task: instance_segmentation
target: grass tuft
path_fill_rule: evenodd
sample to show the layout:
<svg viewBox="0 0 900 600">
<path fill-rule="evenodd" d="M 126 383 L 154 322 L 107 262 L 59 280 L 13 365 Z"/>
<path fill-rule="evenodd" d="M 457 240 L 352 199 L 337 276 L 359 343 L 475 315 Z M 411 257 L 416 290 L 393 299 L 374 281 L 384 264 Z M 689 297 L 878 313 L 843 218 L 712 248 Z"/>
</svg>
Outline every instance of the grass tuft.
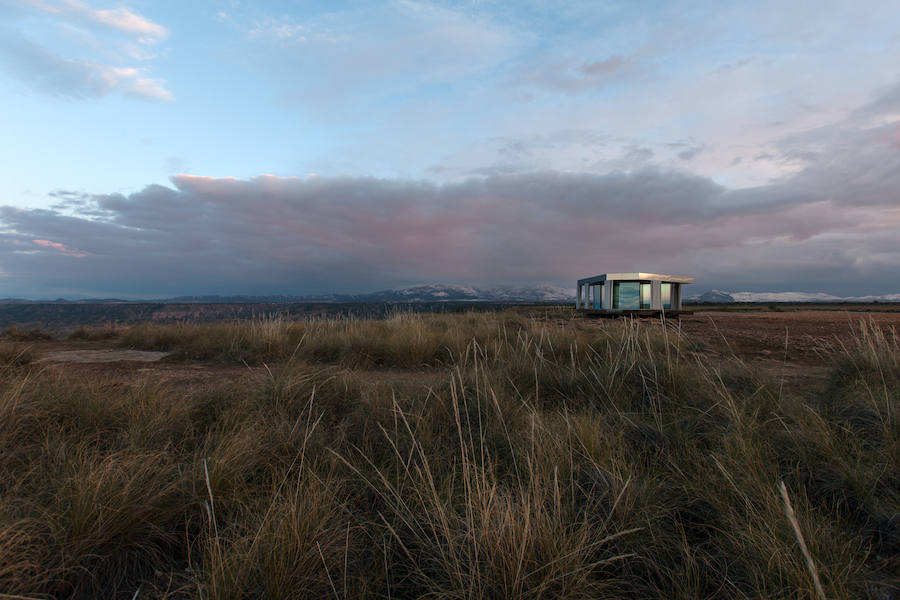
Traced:
<svg viewBox="0 0 900 600">
<path fill-rule="evenodd" d="M 0 341 L 0 369 L 4 368 L 21 367 L 29 365 L 37 361 L 41 356 L 32 346 L 23 344 L 4 342 Z"/>
<path fill-rule="evenodd" d="M 100 341 L 114 339 L 119 337 L 121 333 L 121 328 L 114 325 L 107 325 L 100 327 L 87 327 L 81 326 L 72 331 L 68 336 L 68 340 Z"/>
<path fill-rule="evenodd" d="M 17 325 L 13 325 L 8 327 L 0 333 L 0 339 L 3 339 L 15 342 L 31 342 L 52 340 L 54 335 L 38 327 L 27 329 Z"/>
</svg>

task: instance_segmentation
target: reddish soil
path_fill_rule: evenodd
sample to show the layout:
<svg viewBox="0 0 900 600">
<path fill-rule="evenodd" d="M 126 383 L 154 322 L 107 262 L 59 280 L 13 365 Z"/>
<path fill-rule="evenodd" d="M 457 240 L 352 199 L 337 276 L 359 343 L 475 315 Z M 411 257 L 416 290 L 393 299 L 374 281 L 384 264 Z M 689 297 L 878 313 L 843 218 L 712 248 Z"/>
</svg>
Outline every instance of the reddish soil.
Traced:
<svg viewBox="0 0 900 600">
<path fill-rule="evenodd" d="M 114 341 L 75 341 L 55 340 L 28 344 L 40 354 L 40 363 L 50 369 L 91 376 L 101 376 L 108 380 L 127 381 L 135 377 L 152 376 L 154 380 L 182 385 L 202 387 L 210 383 L 243 379 L 250 377 L 269 377 L 266 366 L 258 365 L 227 364 L 212 362 L 169 362 L 164 360 L 168 353 L 128 350 L 116 346 Z M 392 369 L 352 369 L 353 375 L 364 380 L 371 385 L 392 387 L 413 385 L 427 387 L 437 385 L 447 377 L 442 369 L 421 368 L 414 370 Z M 309 364 L 311 370 L 330 370 L 336 375 L 351 369 L 318 364 Z"/>
<path fill-rule="evenodd" d="M 698 344 L 701 352 L 722 357 L 734 357 L 798 389 L 816 390 L 828 375 L 832 358 L 842 342 L 846 343 L 863 322 L 880 328 L 890 336 L 892 330 L 900 334 L 900 312 L 865 312 L 834 310 L 788 310 L 780 311 L 743 309 L 739 311 L 698 311 L 691 315 L 681 316 L 680 331 L 690 340 Z M 615 326 L 616 319 L 598 319 L 581 321 L 597 327 Z"/>
<path fill-rule="evenodd" d="M 822 363 L 839 345 L 840 340 L 846 341 L 862 323 L 870 323 L 890 332 L 892 328 L 900 332 L 900 313 L 892 313 L 809 310 L 788 312 L 699 312 L 681 318 L 681 329 L 689 336 L 716 351 L 732 353 L 742 358 L 769 358 L 784 362 L 809 365 Z"/>
<path fill-rule="evenodd" d="M 77 350 L 73 349 L 52 351 L 44 354 L 42 358 L 47 361 L 73 363 L 109 363 L 122 361 L 151 363 L 158 362 L 169 354 L 165 352 L 142 351 L 136 350 L 126 350 L 115 348 L 108 349 Z"/>
<path fill-rule="evenodd" d="M 201 385 L 215 380 L 235 378 L 259 371 L 262 367 L 250 369 L 243 365 L 229 365 L 217 363 L 176 363 L 163 360 L 169 353 L 128 350 L 116 346 L 115 340 L 103 341 L 57 340 L 28 343 L 40 356 L 39 363 L 51 370 L 57 370 L 89 376 L 99 375 L 112 380 L 128 380 L 137 377 L 151 375 L 156 380 Z"/>
</svg>

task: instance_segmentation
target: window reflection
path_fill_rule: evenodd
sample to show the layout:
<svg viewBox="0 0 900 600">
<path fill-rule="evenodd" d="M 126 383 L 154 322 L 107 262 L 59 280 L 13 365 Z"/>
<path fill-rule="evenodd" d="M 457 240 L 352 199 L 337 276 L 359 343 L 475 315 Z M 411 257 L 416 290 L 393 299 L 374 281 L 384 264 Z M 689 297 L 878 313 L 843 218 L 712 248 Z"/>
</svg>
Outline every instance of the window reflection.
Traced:
<svg viewBox="0 0 900 600">
<path fill-rule="evenodd" d="M 650 282 L 640 282 L 640 309 L 650 309 L 652 305 L 651 302 L 651 291 L 652 287 Z"/>
<path fill-rule="evenodd" d="M 633 282 L 623 281 L 621 282 L 614 282 L 613 291 L 613 308 L 624 310 L 636 310 L 640 308 L 641 302 L 641 287 L 639 282 Z"/>
</svg>

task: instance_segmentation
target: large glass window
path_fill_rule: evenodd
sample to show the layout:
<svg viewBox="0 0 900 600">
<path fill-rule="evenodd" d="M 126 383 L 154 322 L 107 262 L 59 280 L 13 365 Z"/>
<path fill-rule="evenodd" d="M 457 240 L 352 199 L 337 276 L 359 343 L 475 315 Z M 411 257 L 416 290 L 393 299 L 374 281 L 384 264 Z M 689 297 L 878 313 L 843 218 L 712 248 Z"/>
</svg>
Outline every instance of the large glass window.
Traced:
<svg viewBox="0 0 900 600">
<path fill-rule="evenodd" d="M 672 283 L 661 283 L 662 307 L 664 309 L 672 309 Z"/>
<path fill-rule="evenodd" d="M 613 287 L 613 308 L 623 310 L 636 310 L 640 308 L 641 298 L 640 282 L 622 281 L 615 281 Z"/>
<path fill-rule="evenodd" d="M 651 283 L 647 282 L 640 282 L 640 309 L 650 309 L 652 305 L 651 304 Z"/>
</svg>

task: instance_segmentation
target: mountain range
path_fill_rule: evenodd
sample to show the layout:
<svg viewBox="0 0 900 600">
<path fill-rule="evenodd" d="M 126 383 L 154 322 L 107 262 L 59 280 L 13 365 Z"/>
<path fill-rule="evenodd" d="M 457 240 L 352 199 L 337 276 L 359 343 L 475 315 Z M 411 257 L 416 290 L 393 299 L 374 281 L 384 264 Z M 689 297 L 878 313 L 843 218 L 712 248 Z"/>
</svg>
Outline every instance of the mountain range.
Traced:
<svg viewBox="0 0 900 600">
<path fill-rule="evenodd" d="M 796 303 L 833 303 L 856 302 L 864 303 L 869 302 L 900 302 L 900 294 L 892 294 L 842 297 L 823 293 L 795 292 L 726 292 L 718 290 L 711 290 L 702 294 L 694 296 L 686 296 L 685 301 L 689 302 L 712 303 L 730 303 L 734 302 L 749 303 L 775 303 L 779 302 Z"/>
<path fill-rule="evenodd" d="M 223 296 L 214 295 L 194 296 L 183 296 L 151 301 L 158 303 L 279 303 L 304 302 L 389 302 L 511 302 L 534 303 L 562 303 L 574 301 L 574 290 L 550 285 L 539 285 L 531 287 L 504 286 L 482 287 L 455 285 L 431 284 L 359 294 L 339 294 L 295 296 L 291 295 L 276 295 L 254 296 L 245 295 Z M 61 298 L 50 301 L 39 301 L 14 298 L 0 299 L 0 304 L 17 304 L 38 302 L 89 304 L 137 302 L 147 302 L 144 300 L 99 299 L 95 298 L 71 300 Z"/>
<path fill-rule="evenodd" d="M 208 295 L 202 296 L 183 296 L 151 301 L 158 303 L 292 303 L 296 302 L 347 303 L 381 302 L 387 303 L 424 302 L 480 302 L 565 303 L 574 302 L 574 289 L 550 285 L 524 286 L 502 286 L 486 287 L 438 284 L 430 284 L 358 294 L 296 295 L 275 295 L 255 296 L 245 295 L 223 296 Z M 900 294 L 893 294 L 845 297 L 821 293 L 797 292 L 729 292 L 718 290 L 711 290 L 704 293 L 685 297 L 685 302 L 704 303 L 729 303 L 733 302 L 752 303 L 795 302 L 900 302 Z M 61 298 L 50 301 L 27 300 L 15 298 L 0 299 L 0 304 L 54 303 L 59 304 L 93 304 L 143 302 L 148 300 L 99 299 L 95 298 L 69 300 Z"/>
</svg>

